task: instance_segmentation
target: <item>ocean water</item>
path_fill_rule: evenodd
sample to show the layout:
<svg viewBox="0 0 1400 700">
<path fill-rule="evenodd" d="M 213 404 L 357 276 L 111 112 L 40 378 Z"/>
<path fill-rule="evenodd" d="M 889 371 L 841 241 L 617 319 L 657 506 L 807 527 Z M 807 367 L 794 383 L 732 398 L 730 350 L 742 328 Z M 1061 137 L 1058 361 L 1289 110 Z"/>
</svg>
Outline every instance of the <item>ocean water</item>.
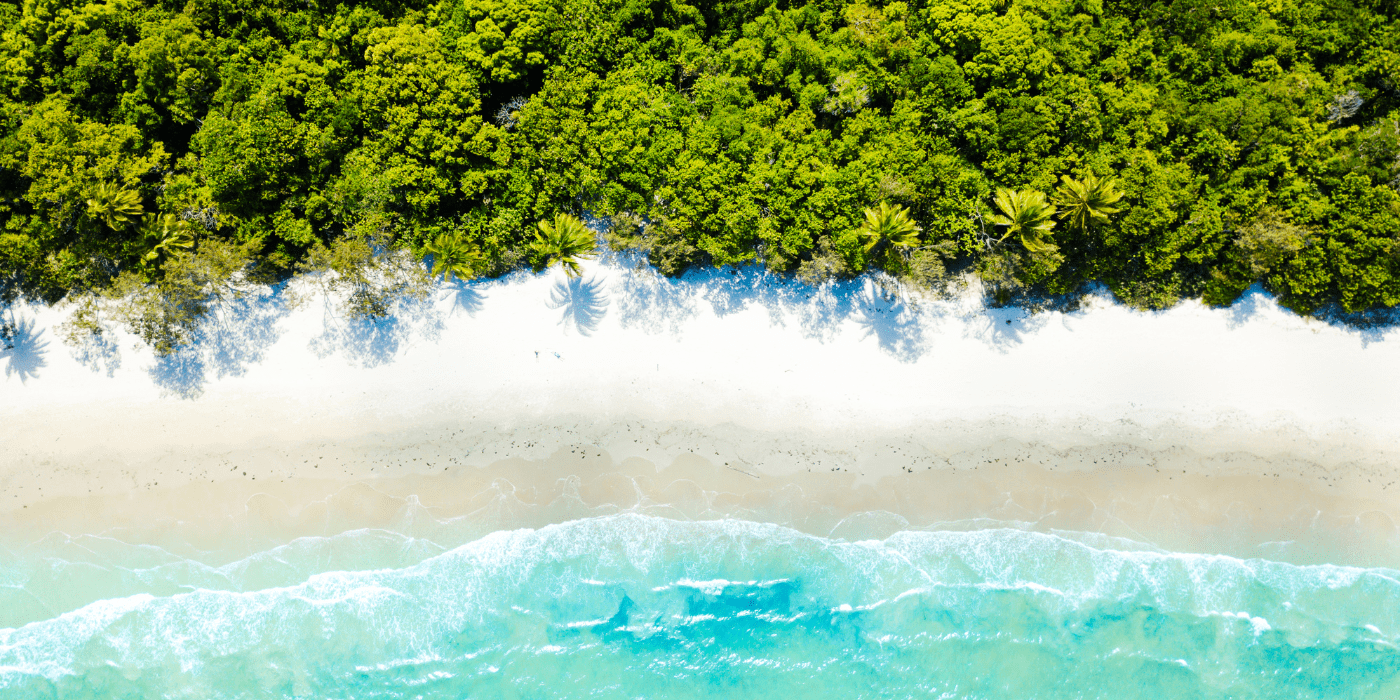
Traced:
<svg viewBox="0 0 1400 700">
<path fill-rule="evenodd" d="M 739 520 L 689 521 L 622 512 L 535 528 L 491 532 L 453 546 L 374 529 L 300 540 L 216 567 L 154 547 L 91 537 L 50 543 L 41 555 L 0 551 L 0 624 L 14 624 L 0 630 L 0 698 L 383 698 L 1115 698 L 1400 698 L 1400 571 L 1167 553 L 1109 538 L 1002 528 L 962 531 L 905 531 L 867 542 L 823 538 L 777 525 Z"/>
</svg>

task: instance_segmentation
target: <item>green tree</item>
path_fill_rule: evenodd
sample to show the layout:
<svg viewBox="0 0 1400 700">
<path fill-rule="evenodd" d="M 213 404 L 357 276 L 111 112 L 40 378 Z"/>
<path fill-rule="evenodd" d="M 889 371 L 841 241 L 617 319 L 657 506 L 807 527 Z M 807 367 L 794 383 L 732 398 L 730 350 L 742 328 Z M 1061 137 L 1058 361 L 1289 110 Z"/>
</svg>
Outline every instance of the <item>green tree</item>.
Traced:
<svg viewBox="0 0 1400 700">
<path fill-rule="evenodd" d="M 539 272 L 557 263 L 561 265 L 568 276 L 576 276 L 580 275 L 579 260 L 591 257 L 590 253 L 594 247 L 594 236 L 582 221 L 570 214 L 562 213 L 556 215 L 552 221 L 541 221 L 538 225 L 539 230 L 530 246 L 530 250 L 534 257 L 534 269 Z"/>
<path fill-rule="evenodd" d="M 1069 225 L 1076 230 L 1083 231 L 1096 223 L 1107 223 L 1110 215 L 1120 212 L 1120 208 L 1114 206 L 1123 198 L 1124 193 L 1117 188 L 1117 182 L 1112 178 L 1102 179 L 1090 173 L 1081 180 L 1077 180 L 1067 175 L 1062 176 L 1062 181 L 1056 192 L 1055 203 L 1062 208 L 1058 215 L 1061 220 L 1068 220 Z"/>
<path fill-rule="evenodd" d="M 872 259 L 889 249 L 897 247 L 909 248 L 917 245 L 920 229 L 911 218 L 907 208 L 882 201 L 878 207 L 864 209 L 864 222 L 857 228 L 857 233 L 863 242 L 864 251 Z"/>
<path fill-rule="evenodd" d="M 144 214 L 140 194 L 133 190 L 124 189 L 114 183 L 102 182 L 95 187 L 90 197 L 86 200 L 88 217 L 100 220 L 113 230 L 117 230 L 129 223 L 134 223 Z"/>
<path fill-rule="evenodd" d="M 1288 222 L 1280 212 L 1272 208 L 1266 208 L 1250 223 L 1240 228 L 1234 242 L 1240 251 L 1249 270 L 1254 279 L 1262 278 L 1281 262 L 1294 255 L 1315 241 L 1315 236 L 1307 228 Z"/>
<path fill-rule="evenodd" d="M 541 50 L 550 32 L 552 4 L 539 0 L 450 0 L 443 3 L 438 11 L 444 16 L 444 27 L 452 36 L 463 59 L 479 67 L 483 73 L 498 82 L 517 81 L 528 68 L 546 63 L 547 57 Z"/>
<path fill-rule="evenodd" d="M 405 250 L 390 247 L 385 240 L 358 233 L 338 238 L 329 245 L 320 244 L 314 247 L 301 267 L 302 271 L 313 274 L 325 297 L 338 305 L 340 312 L 352 319 L 373 321 L 390 316 L 399 301 L 420 301 L 426 298 L 430 290 L 431 279 L 420 263 Z"/>
<path fill-rule="evenodd" d="M 189 223 L 171 214 L 147 217 L 141 226 L 138 247 L 141 263 L 146 264 L 157 262 L 163 255 L 168 255 L 178 250 L 187 250 L 194 246 L 193 229 Z"/>
<path fill-rule="evenodd" d="M 471 279 L 476 276 L 478 267 L 482 261 L 482 254 L 459 235 L 443 234 L 436 237 L 425 249 L 433 258 L 431 273 L 434 277 L 451 277 L 461 280 Z"/>
<path fill-rule="evenodd" d="M 1055 244 L 1045 240 L 1054 225 L 1052 218 L 1056 210 L 1046 200 L 1044 193 L 1031 190 L 1014 190 L 998 188 L 994 202 L 1000 213 L 989 218 L 996 225 L 1006 227 L 1006 232 L 996 241 L 1001 242 L 1012 236 L 1017 236 L 1027 250 L 1033 253 L 1049 252 Z"/>
<path fill-rule="evenodd" d="M 389 312 L 383 269 L 429 271 L 408 250 L 436 255 L 436 276 L 497 275 L 585 255 L 565 251 L 552 214 L 583 209 L 612 222 L 608 245 L 641 253 L 661 273 L 674 276 L 698 265 L 760 264 L 817 283 L 872 267 L 930 284 L 971 268 L 1006 301 L 1027 289 L 1061 295 L 1098 280 L 1133 307 L 1158 308 L 1195 295 L 1226 304 L 1257 280 L 1302 314 L 1333 303 L 1354 311 L 1400 300 L 1400 244 L 1395 237 L 1400 168 L 1400 23 L 1391 1 L 1279 0 L 1269 3 L 1127 3 L 817 0 L 696 4 L 681 0 L 447 0 L 425 3 L 301 3 L 26 0 L 0 5 L 0 300 L 102 293 L 127 260 L 142 283 L 157 284 L 186 256 L 215 241 L 247 245 L 258 271 L 343 268 L 317 279 L 346 291 L 351 315 Z M 862 225 L 864 207 L 897 201 L 922 227 L 913 246 Z M 168 228 L 155 210 L 200 223 L 197 247 L 132 224 Z M 984 229 L 980 211 L 994 182 L 1013 188 L 994 209 L 999 227 Z M 1287 226 L 1251 223 L 1272 205 L 1286 210 Z M 481 261 L 448 250 L 454 237 Z"/>
<path fill-rule="evenodd" d="M 88 294 L 77 300 L 78 311 L 62 331 L 67 343 L 78 344 L 85 334 L 101 334 L 103 325 L 102 317 L 110 315 L 130 332 L 145 341 L 159 355 L 170 355 L 191 342 L 209 314 L 220 305 L 239 298 L 253 289 L 252 285 L 244 274 L 254 262 L 247 249 L 224 241 L 215 239 L 204 241 L 197 250 L 178 249 L 162 263 L 161 275 L 153 281 L 129 270 L 121 274 L 100 298 Z"/>
</svg>

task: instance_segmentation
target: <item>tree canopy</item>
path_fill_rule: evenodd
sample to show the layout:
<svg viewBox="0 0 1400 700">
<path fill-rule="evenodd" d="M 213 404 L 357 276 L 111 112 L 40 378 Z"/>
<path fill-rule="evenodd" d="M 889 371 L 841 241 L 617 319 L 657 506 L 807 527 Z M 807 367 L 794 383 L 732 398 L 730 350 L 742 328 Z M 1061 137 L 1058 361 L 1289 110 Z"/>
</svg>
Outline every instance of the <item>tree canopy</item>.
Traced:
<svg viewBox="0 0 1400 700">
<path fill-rule="evenodd" d="M 187 274 L 201 246 L 236 246 L 269 279 L 317 268 L 338 242 L 372 240 L 435 262 L 436 275 L 496 275 L 561 259 L 544 244 L 560 214 L 598 220 L 613 245 L 638 249 L 661 271 L 753 263 L 812 281 L 874 269 L 896 274 L 943 265 L 993 276 L 1001 287 L 1068 295 L 1099 281 L 1130 305 L 1153 309 L 1195 296 L 1223 305 L 1257 282 L 1305 314 L 1332 303 L 1352 312 L 1400 304 L 1400 23 L 1393 0 L 1169 0 L 1155 3 L 1065 0 L 742 0 L 462 0 L 336 3 L 236 0 L 25 1 L 0 3 L 0 293 L 46 301 L 109 290 L 129 271 L 154 286 L 166 275 Z M 866 210 L 904 217 L 898 227 L 873 236 Z"/>
</svg>

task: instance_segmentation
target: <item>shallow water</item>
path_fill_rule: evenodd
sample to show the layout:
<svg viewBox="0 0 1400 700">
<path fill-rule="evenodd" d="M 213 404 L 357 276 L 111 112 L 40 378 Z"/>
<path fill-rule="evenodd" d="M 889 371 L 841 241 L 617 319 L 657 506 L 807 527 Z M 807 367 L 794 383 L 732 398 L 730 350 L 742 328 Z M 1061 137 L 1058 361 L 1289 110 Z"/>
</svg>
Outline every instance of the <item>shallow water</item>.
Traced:
<svg viewBox="0 0 1400 700">
<path fill-rule="evenodd" d="M 13 554 L 0 561 L 6 608 L 16 609 L 37 590 L 68 586 L 70 600 L 106 596 L 60 615 L 0 630 L 0 698 L 404 698 L 707 697 L 1226 698 L 1383 698 L 1400 694 L 1400 571 L 1166 553 L 1100 536 L 994 529 L 954 532 L 902 531 L 881 540 L 851 541 L 818 537 L 776 525 L 737 520 L 692 522 L 625 513 L 485 535 L 449 550 L 426 540 L 370 529 L 302 540 L 216 568 L 151 547 L 127 547 L 99 537 L 51 548 L 42 560 Z M 36 612 L 62 603 L 32 600 Z"/>
</svg>

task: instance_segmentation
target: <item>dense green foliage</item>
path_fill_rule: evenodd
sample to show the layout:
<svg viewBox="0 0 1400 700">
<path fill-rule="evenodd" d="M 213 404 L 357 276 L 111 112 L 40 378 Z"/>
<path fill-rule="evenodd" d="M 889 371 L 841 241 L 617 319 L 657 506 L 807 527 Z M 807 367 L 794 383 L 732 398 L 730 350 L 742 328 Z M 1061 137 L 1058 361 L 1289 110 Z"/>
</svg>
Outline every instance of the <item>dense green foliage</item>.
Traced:
<svg viewBox="0 0 1400 700">
<path fill-rule="evenodd" d="M 0 292 L 48 300 L 187 273 L 203 246 L 217 241 L 221 269 L 258 270 L 269 278 L 375 256 L 367 241 L 388 241 L 416 256 L 445 255 L 436 275 L 493 275 L 546 262 L 539 224 L 563 212 L 607 221 L 612 245 L 640 249 L 661 272 L 754 262 L 812 280 L 877 268 L 911 279 L 937 279 L 946 264 L 984 274 L 994 288 L 1068 294 L 1100 280 L 1131 305 L 1156 308 L 1191 295 L 1226 304 L 1257 280 L 1304 313 L 1333 302 L 1353 310 L 1400 304 L 1400 23 L 1393 0 L 921 0 L 870 4 L 837 0 L 424 0 L 346 3 L 233 0 L 27 0 L 0 4 Z M 906 212 L 896 238 L 873 236 L 865 211 Z"/>
</svg>

